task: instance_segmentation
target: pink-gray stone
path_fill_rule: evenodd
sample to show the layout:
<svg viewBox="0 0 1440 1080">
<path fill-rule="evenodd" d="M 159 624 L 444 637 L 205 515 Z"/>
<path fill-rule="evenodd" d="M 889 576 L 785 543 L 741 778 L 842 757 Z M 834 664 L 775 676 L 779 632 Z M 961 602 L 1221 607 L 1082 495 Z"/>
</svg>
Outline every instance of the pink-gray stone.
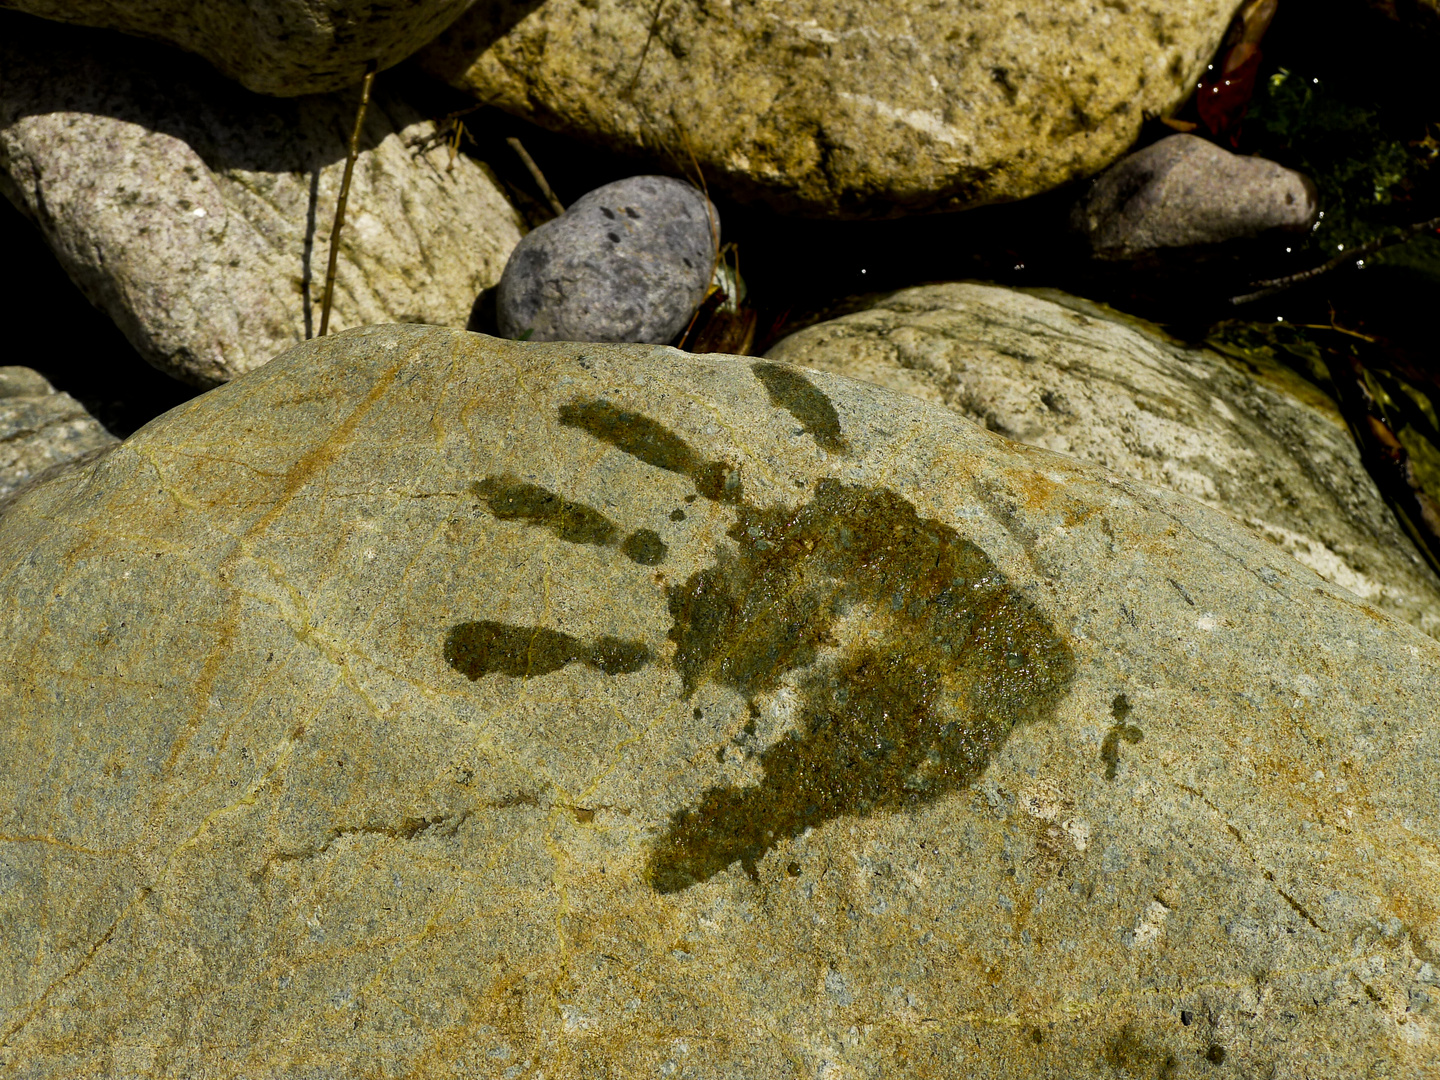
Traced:
<svg viewBox="0 0 1440 1080">
<path fill-rule="evenodd" d="M 1085 237 L 1096 256 L 1108 259 L 1128 259 L 1161 249 L 1192 247 L 1259 235 L 1273 229 L 1304 233 L 1314 222 L 1318 208 L 1315 187 L 1305 176 L 1265 159 L 1234 154 L 1198 136 L 1177 133 L 1127 157 L 1098 177 L 1076 204 L 1071 225 Z"/>
</svg>

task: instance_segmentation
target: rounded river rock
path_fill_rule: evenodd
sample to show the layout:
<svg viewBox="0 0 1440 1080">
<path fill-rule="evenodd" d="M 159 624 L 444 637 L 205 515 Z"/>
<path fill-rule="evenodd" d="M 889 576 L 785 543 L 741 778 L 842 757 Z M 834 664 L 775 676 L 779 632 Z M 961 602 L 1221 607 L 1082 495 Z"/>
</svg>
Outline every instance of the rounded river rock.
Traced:
<svg viewBox="0 0 1440 1080">
<path fill-rule="evenodd" d="M 802 329 L 770 348 L 767 357 L 875 383 L 941 404 L 1003 436 L 1085 459 L 1117 474 L 1163 486 L 1224 511 L 1334 584 L 1440 639 L 1440 580 L 1405 533 L 1364 465 L 1345 421 L 1328 397 L 1280 363 L 1249 356 L 1243 363 L 1206 348 L 1185 347 L 1149 323 L 1056 290 L 1023 290 L 963 282 L 921 286 L 875 297 L 867 309 Z"/>
<path fill-rule="evenodd" d="M 514 249 L 501 278 L 496 299 L 501 335 L 538 341 L 667 342 L 682 330 L 703 298 L 711 280 L 719 235 L 719 215 L 701 192 L 685 182 L 662 176 L 636 176 L 600 187 L 577 200 L 562 216 L 533 230 Z"/>
<path fill-rule="evenodd" d="M 355 92 L 276 100 L 243 91 L 196 59 L 152 43 L 0 11 L 0 191 L 37 225 L 62 266 L 94 305 L 107 312 L 147 362 L 186 382 L 208 387 L 259 366 L 318 330 L 329 254 L 329 235 L 356 110 Z M 483 165 L 433 145 L 436 125 L 387 90 L 383 79 L 368 109 L 338 260 L 330 330 L 385 321 L 465 326 L 478 292 L 496 283 L 524 225 Z"/>
<path fill-rule="evenodd" d="M 1359 602 L 1207 506 L 1059 455 L 1002 440 L 941 407 L 856 381 L 757 360 L 635 346 L 515 343 L 432 327 L 384 325 L 313 341 L 153 422 L 102 459 L 21 491 L 0 519 L 0 1072 L 42 1077 L 608 1076 L 1421 1077 L 1438 1057 L 1440 645 Z"/>
<path fill-rule="evenodd" d="M 0 0 L 0 6 L 63 22 L 114 29 L 135 37 L 158 39 L 202 56 L 223 74 L 260 93 L 285 97 L 337 90 L 359 83 L 368 62 L 375 61 L 382 70 L 400 62 L 446 27 L 467 5 L 466 0 L 409 0 L 405 3 L 350 2 L 342 5 L 314 0 L 211 0 L 202 4 L 181 0 Z M 118 52 L 128 48 L 127 38 L 115 41 Z"/>
<path fill-rule="evenodd" d="M 647 0 L 509 0 L 474 4 L 416 60 L 483 102 L 626 152 L 696 161 L 712 189 L 811 216 L 880 217 L 922 210 L 950 210 L 1022 198 L 1095 173 L 1127 152 L 1148 116 L 1166 115 L 1188 98 L 1223 38 L 1238 0 L 966 0 L 789 0 L 760 3 L 744 0 L 665 4 Z"/>
<path fill-rule="evenodd" d="M 1318 212 L 1316 187 L 1307 177 L 1267 159 L 1231 153 L 1207 140 L 1188 134 L 1174 134 L 1128 156 L 1094 180 L 1072 211 L 1072 227 L 1082 235 L 1099 258 L 1131 259 L 1162 249 L 1196 247 L 1256 236 L 1271 230 L 1303 234 L 1311 228 Z"/>
</svg>

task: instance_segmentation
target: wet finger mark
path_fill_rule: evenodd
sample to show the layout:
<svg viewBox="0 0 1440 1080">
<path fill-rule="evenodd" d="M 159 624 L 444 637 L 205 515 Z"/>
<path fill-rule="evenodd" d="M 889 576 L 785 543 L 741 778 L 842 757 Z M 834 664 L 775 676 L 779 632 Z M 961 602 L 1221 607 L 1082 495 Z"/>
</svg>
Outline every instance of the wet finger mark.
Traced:
<svg viewBox="0 0 1440 1080">
<path fill-rule="evenodd" d="M 591 646 L 569 634 L 544 628 L 483 620 L 458 624 L 450 630 L 445 641 L 444 658 L 450 666 L 474 682 L 492 672 L 522 678 L 531 678 L 554 672 L 573 662 L 581 662 L 610 675 L 636 672 L 651 660 L 651 652 L 643 643 L 604 635 Z"/>
<path fill-rule="evenodd" d="M 658 565 L 666 556 L 668 549 L 657 533 L 649 529 L 640 529 L 630 535 L 622 544 L 620 549 L 635 563 L 648 566 Z"/>
<path fill-rule="evenodd" d="M 484 501 L 491 514 L 500 520 L 521 521 L 532 526 L 545 528 L 569 543 L 606 547 L 616 545 L 620 532 L 619 527 L 601 512 L 583 504 L 567 500 L 546 488 L 506 476 L 492 477 L 471 484 L 471 492 Z M 655 531 L 641 528 L 618 543 L 621 551 L 635 563 L 648 566 L 659 565 L 668 553 L 668 548 Z"/>
<path fill-rule="evenodd" d="M 545 488 L 506 476 L 492 476 L 471 484 L 471 492 L 484 501 L 492 515 L 501 520 L 511 521 L 518 520 L 530 525 L 547 528 L 561 539 L 573 543 L 600 546 L 611 546 L 619 532 L 618 526 L 599 511 L 585 505 L 567 500 Z"/>
<path fill-rule="evenodd" d="M 686 442 L 663 425 L 644 415 L 620 409 L 602 399 L 576 400 L 560 408 L 558 417 L 563 425 L 581 430 L 650 465 L 690 478 L 701 495 L 714 501 L 737 502 L 743 493 L 739 469 L 725 462 L 707 460 Z"/>
<path fill-rule="evenodd" d="M 769 362 L 758 362 L 752 365 L 752 371 L 764 386 L 773 406 L 786 409 L 801 425 L 802 429 L 813 437 L 818 445 L 831 453 L 844 454 L 849 453 L 849 445 L 842 435 L 838 415 L 831 400 L 792 365 Z"/>
</svg>

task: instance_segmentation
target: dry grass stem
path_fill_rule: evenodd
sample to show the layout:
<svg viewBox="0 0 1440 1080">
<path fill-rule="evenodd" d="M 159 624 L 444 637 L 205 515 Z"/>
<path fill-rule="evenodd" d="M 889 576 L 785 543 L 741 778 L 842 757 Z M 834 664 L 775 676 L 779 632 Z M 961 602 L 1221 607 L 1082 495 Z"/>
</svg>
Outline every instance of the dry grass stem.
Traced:
<svg viewBox="0 0 1440 1080">
<path fill-rule="evenodd" d="M 538 165 L 524 147 L 518 137 L 510 137 L 505 141 L 515 152 L 526 167 L 555 214 L 559 216 L 565 214 L 565 206 L 556 196 Z"/>
<path fill-rule="evenodd" d="M 1440 229 L 1440 216 L 1429 220 L 1408 226 L 1393 236 L 1376 239 L 1333 258 L 1318 266 L 1286 276 L 1252 283 L 1255 291 L 1231 298 L 1229 303 L 1238 306 L 1268 297 L 1293 286 L 1319 277 L 1347 264 L 1389 247 L 1402 243 L 1423 232 Z"/>
<path fill-rule="evenodd" d="M 378 63 L 372 59 L 367 65 L 361 89 L 361 98 L 349 144 L 347 159 L 337 203 L 331 234 L 327 269 L 320 324 L 317 336 L 326 336 L 332 307 L 334 286 L 336 276 L 340 237 L 342 232 L 346 207 L 355 164 L 358 157 L 360 139 Z"/>
</svg>

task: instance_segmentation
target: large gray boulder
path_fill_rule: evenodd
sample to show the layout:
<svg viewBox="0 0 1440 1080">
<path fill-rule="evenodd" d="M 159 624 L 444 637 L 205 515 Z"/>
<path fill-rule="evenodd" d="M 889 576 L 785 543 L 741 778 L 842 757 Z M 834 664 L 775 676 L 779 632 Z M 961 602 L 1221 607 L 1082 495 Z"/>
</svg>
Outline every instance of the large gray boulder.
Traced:
<svg viewBox="0 0 1440 1080">
<path fill-rule="evenodd" d="M 318 0 L 129 0 L 0 0 L 0 7 L 16 9 L 49 19 L 121 31 L 130 35 L 158 39 L 203 56 L 225 75 L 258 93 L 287 96 L 331 91 L 359 83 L 366 65 L 373 60 L 383 69 L 399 62 L 436 36 L 466 7 L 471 0 L 408 0 L 404 3 L 351 2 L 341 5 Z M 132 49 L 134 43 L 121 41 L 116 49 Z"/>
<path fill-rule="evenodd" d="M 498 325 L 503 336 L 541 341 L 574 341 L 667 343 L 682 331 L 705 296 L 717 262 L 721 219 L 707 197 L 692 185 L 666 176 L 636 176 L 607 184 L 584 195 L 562 214 L 526 235 L 511 253 L 497 290 Z"/>
<path fill-rule="evenodd" d="M 1440 1051 L 1440 863 L 1432 843 L 1440 831 L 1440 644 L 1366 606 L 1200 502 L 988 433 L 947 409 L 871 385 L 747 358 L 685 355 L 662 347 L 516 343 L 434 328 L 380 326 L 310 343 L 154 422 L 97 464 L 25 490 L 0 519 L 0 1064 L 14 1076 L 945 1076 L 1424 1077 Z"/>
<path fill-rule="evenodd" d="M 194 384 L 212 385 L 254 368 L 318 329 L 332 219 L 357 101 L 353 93 L 279 101 L 258 97 L 231 85 L 193 59 L 111 34 L 60 27 L 0 12 L 0 191 L 36 222 L 67 272 L 92 302 L 111 315 L 142 356 L 157 367 Z M 341 244 L 332 329 L 373 322 L 410 321 L 464 327 L 478 293 L 496 283 L 524 225 L 483 165 L 441 147 L 418 152 L 435 125 L 380 89 L 369 112 Z"/>
<path fill-rule="evenodd" d="M 806 214 L 859 217 L 962 207 L 1025 197 L 1099 171 L 1131 147 L 1146 117 L 1170 112 L 1188 97 L 1223 37 L 1238 0 L 1151 0 L 1097 5 L 1077 0 L 991 0 L 956 4 L 922 0 L 793 0 L 777 3 L 661 3 L 645 0 L 505 0 L 475 5 L 418 57 L 430 70 L 483 100 L 543 124 L 621 149 L 700 166 L 711 188 Z"/>
<path fill-rule="evenodd" d="M 1084 238 L 1096 256 L 1106 259 L 1131 259 L 1168 249 L 1197 248 L 1258 236 L 1271 231 L 1304 234 L 1310 230 L 1319 211 L 1316 187 L 1306 176 L 1263 158 L 1234 154 L 1205 139 L 1184 133 L 1167 137 L 1123 159 L 1094 180 L 1072 209 L 1072 227 Z"/>
<path fill-rule="evenodd" d="M 1006 437 L 1083 458 L 1118 474 L 1156 484 L 1221 509 L 1331 582 L 1385 611 L 1440 637 L 1440 581 L 1405 534 L 1363 465 L 1342 417 L 1324 394 L 1284 367 L 1241 364 L 1207 349 L 1182 347 L 1154 327 L 1101 306 L 1052 290 L 1021 291 L 973 283 L 952 283 L 908 289 L 883 297 L 867 310 L 802 330 L 777 344 L 768 357 L 862 379 L 940 403 Z"/>
<path fill-rule="evenodd" d="M 51 469 L 115 445 L 119 442 L 69 394 L 57 391 L 39 372 L 21 366 L 0 366 L 0 501 Z"/>
</svg>

